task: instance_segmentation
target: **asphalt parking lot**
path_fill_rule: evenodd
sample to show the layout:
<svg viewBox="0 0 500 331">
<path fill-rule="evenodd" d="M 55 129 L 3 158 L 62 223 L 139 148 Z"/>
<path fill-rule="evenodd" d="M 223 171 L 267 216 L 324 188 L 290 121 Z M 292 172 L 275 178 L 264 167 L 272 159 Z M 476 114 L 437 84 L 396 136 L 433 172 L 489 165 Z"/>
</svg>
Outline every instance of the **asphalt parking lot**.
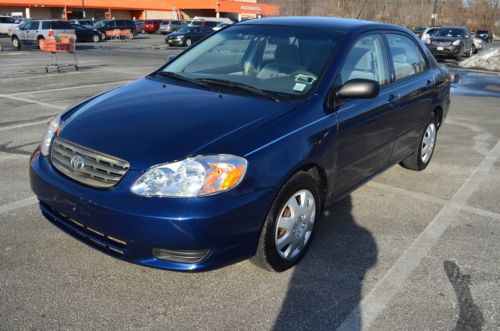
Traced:
<svg viewBox="0 0 500 331">
<path fill-rule="evenodd" d="M 79 45 L 77 53 L 80 70 L 67 69 L 60 73 L 45 73 L 44 67 L 50 55 L 32 49 L 0 51 L 0 329 L 11 330 L 42 329 L 171 329 L 179 330 L 216 329 L 224 330 L 359 329 L 383 330 L 406 329 L 437 330 L 500 330 L 500 131 L 500 75 L 454 68 L 458 81 L 453 88 L 452 105 L 447 119 L 440 131 L 433 160 L 424 172 L 417 173 L 395 166 L 324 213 L 319 225 L 317 236 L 304 260 L 295 268 L 280 274 L 270 273 L 257 268 L 247 261 L 211 272 L 188 274 L 150 269 L 119 261 L 96 251 L 62 233 L 42 217 L 29 186 L 28 175 L 29 154 L 39 142 L 51 117 L 77 102 L 98 93 L 127 83 L 145 75 L 162 64 L 168 55 L 180 52 L 166 47 L 161 36 L 143 36 L 136 41 Z M 8 46 L 7 38 L 0 38 L 2 46 Z"/>
</svg>

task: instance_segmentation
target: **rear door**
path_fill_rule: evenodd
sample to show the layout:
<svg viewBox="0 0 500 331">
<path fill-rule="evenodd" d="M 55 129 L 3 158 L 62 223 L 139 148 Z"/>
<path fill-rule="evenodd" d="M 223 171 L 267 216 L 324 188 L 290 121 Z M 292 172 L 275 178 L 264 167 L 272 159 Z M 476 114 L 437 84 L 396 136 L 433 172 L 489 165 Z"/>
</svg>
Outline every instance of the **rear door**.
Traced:
<svg viewBox="0 0 500 331">
<path fill-rule="evenodd" d="M 432 97 L 433 89 L 437 82 L 420 47 L 413 38 L 403 33 L 394 32 L 386 34 L 386 38 L 390 56 L 390 64 L 392 68 L 391 80 L 393 85 L 397 88 L 397 105 L 398 109 L 397 116 L 397 137 L 394 149 L 393 159 L 395 162 L 415 150 L 415 143 L 418 142 L 424 127 L 429 119 L 429 115 L 432 109 L 433 105 Z"/>
<path fill-rule="evenodd" d="M 359 78 L 378 81 L 381 86 L 379 96 L 372 99 L 355 99 L 345 100 L 336 108 L 339 124 L 339 130 L 336 180 L 336 195 L 340 195 L 362 182 L 386 166 L 391 158 L 395 136 L 396 110 L 393 102 L 396 91 L 389 85 L 390 77 L 390 69 L 388 64 L 386 46 L 382 35 L 378 33 L 370 33 L 360 37 L 352 45 L 346 57 L 337 80 L 337 89 L 350 80 Z"/>
</svg>

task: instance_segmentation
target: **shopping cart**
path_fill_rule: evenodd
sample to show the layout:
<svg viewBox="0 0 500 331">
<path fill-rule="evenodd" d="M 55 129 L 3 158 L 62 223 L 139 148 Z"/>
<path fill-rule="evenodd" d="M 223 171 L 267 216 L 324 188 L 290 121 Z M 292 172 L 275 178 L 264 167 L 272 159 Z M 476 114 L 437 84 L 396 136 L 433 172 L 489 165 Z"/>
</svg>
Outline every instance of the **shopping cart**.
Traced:
<svg viewBox="0 0 500 331">
<path fill-rule="evenodd" d="M 41 40 L 40 45 L 40 49 L 45 52 L 51 52 L 51 63 L 45 66 L 45 69 L 48 74 L 50 68 L 55 68 L 59 74 L 60 68 L 67 67 L 74 67 L 78 72 L 78 64 L 75 50 L 76 44 L 76 34 L 58 34 L 55 39 L 45 39 Z M 59 63 L 58 53 L 65 53 L 73 55 L 74 61 L 70 63 Z"/>
</svg>

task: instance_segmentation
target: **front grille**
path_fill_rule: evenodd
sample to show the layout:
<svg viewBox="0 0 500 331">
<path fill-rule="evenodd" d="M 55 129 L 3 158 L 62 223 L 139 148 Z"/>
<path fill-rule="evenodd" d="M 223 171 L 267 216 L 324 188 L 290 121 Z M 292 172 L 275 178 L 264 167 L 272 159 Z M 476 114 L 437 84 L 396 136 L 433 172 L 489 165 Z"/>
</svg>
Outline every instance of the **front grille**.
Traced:
<svg viewBox="0 0 500 331">
<path fill-rule="evenodd" d="M 114 187 L 128 171 L 129 167 L 129 162 L 84 147 L 65 140 L 61 138 L 56 138 L 53 144 L 51 152 L 51 162 L 56 169 L 68 177 L 76 181 L 95 188 L 108 189 Z"/>
</svg>

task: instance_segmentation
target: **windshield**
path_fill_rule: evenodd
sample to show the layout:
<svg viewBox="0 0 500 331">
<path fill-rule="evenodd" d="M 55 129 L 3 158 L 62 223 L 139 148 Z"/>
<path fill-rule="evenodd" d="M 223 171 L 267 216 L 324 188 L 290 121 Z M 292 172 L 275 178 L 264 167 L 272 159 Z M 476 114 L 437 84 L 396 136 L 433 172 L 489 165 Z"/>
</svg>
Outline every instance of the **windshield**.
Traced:
<svg viewBox="0 0 500 331">
<path fill-rule="evenodd" d="M 295 96 L 301 96 L 312 90 L 317 83 L 323 72 L 330 57 L 343 37 L 340 33 L 330 31 L 289 27 L 237 25 L 221 31 L 206 39 L 163 68 L 164 72 L 174 73 L 188 79 L 216 84 L 223 81 L 225 85 L 229 82 L 280 95 Z"/>
<path fill-rule="evenodd" d="M 106 21 L 102 21 L 102 20 L 97 22 L 93 25 L 96 27 L 100 28 L 104 27 L 104 25 L 108 22 Z"/>
<path fill-rule="evenodd" d="M 464 31 L 460 29 L 438 29 L 436 33 L 435 32 L 435 36 L 448 37 L 457 37 L 462 36 L 464 35 Z"/>
<path fill-rule="evenodd" d="M 179 33 L 186 33 L 199 31 L 199 28 L 197 27 L 182 27 L 176 32 Z"/>
</svg>

